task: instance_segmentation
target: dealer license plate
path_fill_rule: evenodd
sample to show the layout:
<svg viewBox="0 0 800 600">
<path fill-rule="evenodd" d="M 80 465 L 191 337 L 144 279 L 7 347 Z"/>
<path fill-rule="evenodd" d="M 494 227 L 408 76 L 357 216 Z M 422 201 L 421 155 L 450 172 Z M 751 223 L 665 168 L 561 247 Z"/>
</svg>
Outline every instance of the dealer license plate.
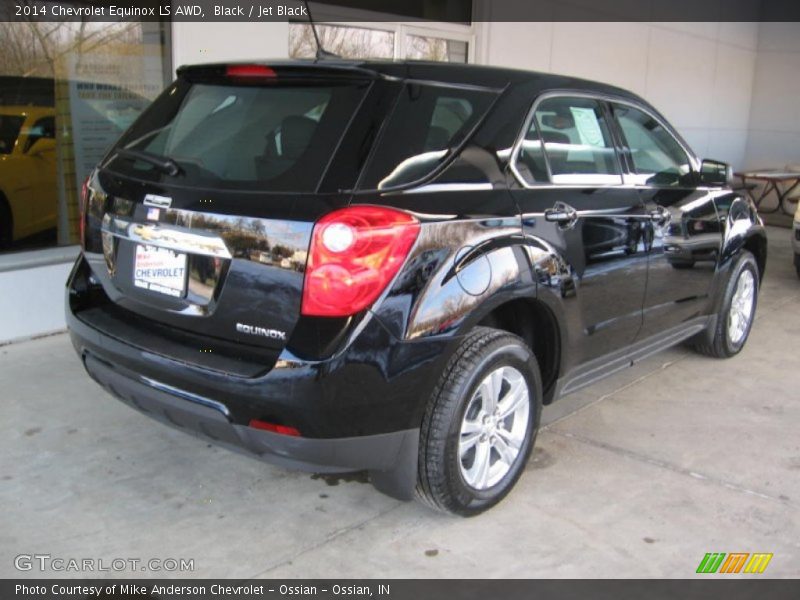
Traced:
<svg viewBox="0 0 800 600">
<path fill-rule="evenodd" d="M 135 286 L 144 289 L 174 297 L 184 297 L 186 288 L 186 270 L 187 258 L 186 254 L 155 246 L 136 244 L 133 280 Z"/>
</svg>

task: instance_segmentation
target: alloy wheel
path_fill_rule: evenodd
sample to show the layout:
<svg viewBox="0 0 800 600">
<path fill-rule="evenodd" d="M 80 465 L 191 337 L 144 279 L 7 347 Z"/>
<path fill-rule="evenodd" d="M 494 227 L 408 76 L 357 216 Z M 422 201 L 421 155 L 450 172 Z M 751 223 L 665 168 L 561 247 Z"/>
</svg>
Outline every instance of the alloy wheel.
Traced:
<svg viewBox="0 0 800 600">
<path fill-rule="evenodd" d="M 733 295 L 731 299 L 731 304 L 728 316 L 728 334 L 731 342 L 737 344 L 745 337 L 753 315 L 753 310 L 755 295 L 755 279 L 751 270 L 743 270 L 740 275 Z"/>
<path fill-rule="evenodd" d="M 464 414 L 460 430 L 459 457 L 461 474 L 467 485 L 478 490 L 485 490 L 495 485 L 507 474 L 518 458 L 524 442 L 529 424 L 530 399 L 528 385 L 522 373 L 513 367 L 504 366 L 496 369 L 486 376 L 473 395 Z"/>
</svg>

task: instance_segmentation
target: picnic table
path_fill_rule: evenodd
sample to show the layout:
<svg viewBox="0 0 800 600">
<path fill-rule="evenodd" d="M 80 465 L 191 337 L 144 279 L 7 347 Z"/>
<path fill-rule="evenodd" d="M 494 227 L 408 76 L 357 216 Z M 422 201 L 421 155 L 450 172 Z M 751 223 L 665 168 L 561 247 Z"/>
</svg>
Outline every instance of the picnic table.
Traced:
<svg viewBox="0 0 800 600">
<path fill-rule="evenodd" d="M 741 179 L 743 187 L 751 198 L 760 212 L 767 213 L 773 213 L 783 209 L 784 214 L 794 215 L 794 207 L 788 206 L 791 204 L 789 197 L 800 185 L 800 172 L 773 170 L 760 170 L 756 171 L 738 172 L 734 174 Z M 777 207 L 761 210 L 761 203 L 771 192 L 775 192 L 778 199 Z M 748 181 L 765 183 L 757 198 L 754 192 L 756 187 L 755 183 L 748 185 Z"/>
</svg>

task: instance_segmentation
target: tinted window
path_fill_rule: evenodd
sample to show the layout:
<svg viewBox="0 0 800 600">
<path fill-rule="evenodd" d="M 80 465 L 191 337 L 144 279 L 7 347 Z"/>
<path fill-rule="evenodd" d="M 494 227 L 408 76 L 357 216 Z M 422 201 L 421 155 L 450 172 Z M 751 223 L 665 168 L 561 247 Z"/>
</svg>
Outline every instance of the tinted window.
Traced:
<svg viewBox="0 0 800 600">
<path fill-rule="evenodd" d="M 22 125 L 24 121 L 24 117 L 20 117 L 5 115 L 0 115 L 0 154 L 8 154 L 12 152 Z"/>
<path fill-rule="evenodd" d="M 51 116 L 39 119 L 30 130 L 27 131 L 27 139 L 23 151 L 26 152 L 40 139 L 55 139 L 55 118 Z"/>
<path fill-rule="evenodd" d="M 451 151 L 461 143 L 485 113 L 495 96 L 494 92 L 456 89 L 415 84 L 408 84 L 402 89 L 396 106 L 388 121 L 360 187 L 364 189 L 384 189 L 414 182 L 426 176 L 443 162 Z"/>
<path fill-rule="evenodd" d="M 49 139 L 55 139 L 55 117 L 50 116 L 39 119 L 35 124 L 33 129 L 38 137 Z"/>
<path fill-rule="evenodd" d="M 247 86 L 200 84 L 190 85 L 183 81 L 176 88 L 177 101 L 168 93 L 160 98 L 121 140 L 120 146 L 168 157 L 176 161 L 184 172 L 173 180 L 183 184 L 285 191 L 311 192 L 315 190 L 352 114 L 356 109 L 364 88 L 355 85 Z M 164 176 L 147 162 L 116 158 L 110 164 L 111 169 L 141 178 L 153 180 Z"/>
<path fill-rule="evenodd" d="M 612 184 L 621 183 L 621 177 L 615 149 L 601 104 L 596 100 L 581 98 L 559 98 L 546 99 L 540 103 L 535 113 L 536 124 L 547 156 L 553 183 L 574 184 Z"/>
<path fill-rule="evenodd" d="M 636 175 L 635 180 L 637 184 L 662 185 L 678 185 L 684 181 L 684 177 L 692 171 L 689 157 L 672 135 L 655 119 L 646 113 L 630 106 L 614 104 L 613 111 L 628 146 Z"/>
</svg>

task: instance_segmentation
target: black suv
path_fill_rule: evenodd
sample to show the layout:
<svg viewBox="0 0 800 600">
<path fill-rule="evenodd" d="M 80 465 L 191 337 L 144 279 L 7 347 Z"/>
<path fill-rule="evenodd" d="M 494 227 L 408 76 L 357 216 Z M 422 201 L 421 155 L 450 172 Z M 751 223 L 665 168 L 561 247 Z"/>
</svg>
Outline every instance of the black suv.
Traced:
<svg viewBox="0 0 800 600">
<path fill-rule="evenodd" d="M 203 65 L 180 68 L 177 79 L 139 118 L 86 181 L 81 217 L 83 251 L 69 279 L 66 303 L 71 339 L 89 374 L 116 397 L 153 417 L 284 466 L 319 472 L 368 471 L 375 488 L 401 499 L 417 496 L 437 508 L 462 515 L 477 514 L 501 500 L 518 480 L 534 444 L 543 405 L 676 343 L 689 339 L 706 354 L 728 358 L 741 350 L 751 326 L 766 259 L 766 232 L 751 202 L 729 188 L 730 168 L 716 161 L 701 161 L 650 104 L 620 88 L 560 76 L 494 68 L 408 62 L 325 61 Z"/>
</svg>

